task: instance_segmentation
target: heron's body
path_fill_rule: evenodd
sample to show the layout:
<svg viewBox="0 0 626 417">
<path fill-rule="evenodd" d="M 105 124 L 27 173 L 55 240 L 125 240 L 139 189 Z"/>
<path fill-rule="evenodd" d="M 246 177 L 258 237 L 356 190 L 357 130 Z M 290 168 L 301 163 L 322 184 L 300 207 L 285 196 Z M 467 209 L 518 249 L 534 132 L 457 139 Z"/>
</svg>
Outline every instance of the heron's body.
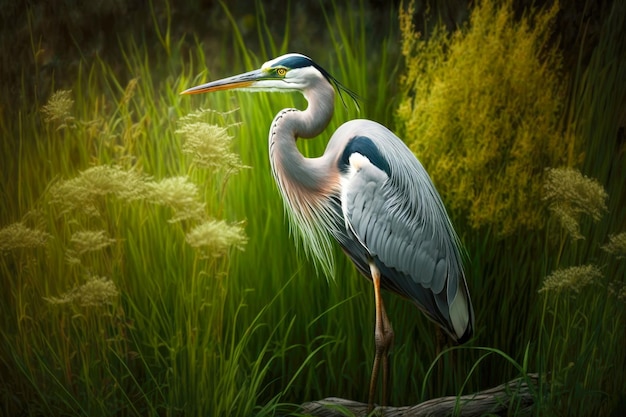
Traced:
<svg viewBox="0 0 626 417">
<path fill-rule="evenodd" d="M 259 70 L 189 89 L 186 94 L 232 88 L 301 91 L 309 103 L 307 110 L 285 109 L 276 114 L 269 131 L 269 151 L 272 170 L 291 220 L 303 237 L 311 254 L 328 274 L 332 270 L 331 237 L 336 240 L 361 273 L 374 281 L 376 304 L 376 357 L 370 389 L 370 408 L 378 369 L 378 361 L 382 358 L 386 367 L 387 352 L 393 340 L 393 334 L 379 292 L 380 286 L 409 299 L 456 341 L 463 342 L 471 337 L 474 324 L 473 311 L 464 275 L 458 240 L 440 198 L 425 169 L 401 140 L 384 126 L 369 120 L 352 120 L 339 127 L 330 139 L 323 155 L 317 158 L 305 158 L 296 147 L 296 139 L 315 137 L 326 128 L 334 112 L 335 88 L 342 88 L 334 78 L 307 57 L 297 54 L 289 54 L 267 62 Z"/>
</svg>

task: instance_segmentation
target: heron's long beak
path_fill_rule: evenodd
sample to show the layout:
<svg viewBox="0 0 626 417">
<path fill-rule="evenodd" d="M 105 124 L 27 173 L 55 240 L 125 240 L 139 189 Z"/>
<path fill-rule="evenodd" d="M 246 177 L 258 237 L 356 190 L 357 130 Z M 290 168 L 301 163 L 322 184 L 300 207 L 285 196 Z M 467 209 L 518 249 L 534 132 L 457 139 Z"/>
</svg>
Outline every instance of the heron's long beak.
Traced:
<svg viewBox="0 0 626 417">
<path fill-rule="evenodd" d="M 255 82 L 271 78 L 267 73 L 258 69 L 249 72 L 200 85 L 187 89 L 179 94 L 198 94 L 233 89 L 249 88 L 253 86 Z"/>
</svg>

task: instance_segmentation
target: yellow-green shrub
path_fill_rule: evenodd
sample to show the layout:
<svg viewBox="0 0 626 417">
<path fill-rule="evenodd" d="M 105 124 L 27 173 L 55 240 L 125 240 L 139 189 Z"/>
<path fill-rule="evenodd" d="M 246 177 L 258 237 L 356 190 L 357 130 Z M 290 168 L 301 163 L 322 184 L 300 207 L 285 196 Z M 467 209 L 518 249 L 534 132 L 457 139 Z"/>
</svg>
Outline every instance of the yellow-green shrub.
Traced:
<svg viewBox="0 0 626 417">
<path fill-rule="evenodd" d="M 472 12 L 469 24 L 451 34 L 439 28 L 426 40 L 421 39 L 412 25 L 412 5 L 400 15 L 406 71 L 401 80 L 402 99 L 397 114 L 403 136 L 425 166 L 450 209 L 466 217 L 473 227 L 490 226 L 500 235 L 506 235 L 520 228 L 537 229 L 543 225 L 541 194 L 545 168 L 571 165 L 576 157 L 575 138 L 561 133 L 565 86 L 561 70 L 561 56 L 548 42 L 558 7 L 532 12 L 516 20 L 510 0 L 498 7 L 493 0 L 486 0 L 478 3 Z"/>
</svg>

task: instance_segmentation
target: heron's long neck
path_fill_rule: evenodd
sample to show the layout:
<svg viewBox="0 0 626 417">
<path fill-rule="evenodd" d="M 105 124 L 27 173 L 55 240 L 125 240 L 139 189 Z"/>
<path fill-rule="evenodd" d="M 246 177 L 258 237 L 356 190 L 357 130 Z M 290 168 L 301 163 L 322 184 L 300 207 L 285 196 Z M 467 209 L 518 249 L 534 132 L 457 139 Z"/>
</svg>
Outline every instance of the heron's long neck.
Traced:
<svg viewBox="0 0 626 417">
<path fill-rule="evenodd" d="M 341 220 L 338 211 L 336 195 L 339 191 L 339 172 L 337 168 L 332 169 L 336 159 L 334 150 L 327 148 L 324 154 L 317 158 L 305 158 L 296 147 L 297 138 L 311 138 L 322 132 L 330 121 L 334 108 L 334 89 L 326 80 L 320 80 L 304 93 L 309 103 L 306 110 L 286 109 L 278 113 L 271 126 L 269 137 L 269 147 L 272 170 L 290 219 L 303 239 L 304 246 L 327 274 L 332 274 L 335 268 L 328 231 L 340 230 Z"/>
<path fill-rule="evenodd" d="M 291 201 L 295 193 L 302 195 L 311 195 L 315 191 L 319 191 L 328 187 L 330 161 L 331 155 L 327 153 L 318 158 L 306 158 L 301 154 L 296 145 L 297 138 L 313 138 L 322 132 L 329 123 L 334 111 L 334 88 L 325 80 L 320 80 L 304 92 L 308 105 L 307 109 L 303 111 L 295 109 L 285 109 L 278 113 L 271 126 L 269 137 L 269 145 L 270 157 L 273 173 L 284 195 Z"/>
</svg>

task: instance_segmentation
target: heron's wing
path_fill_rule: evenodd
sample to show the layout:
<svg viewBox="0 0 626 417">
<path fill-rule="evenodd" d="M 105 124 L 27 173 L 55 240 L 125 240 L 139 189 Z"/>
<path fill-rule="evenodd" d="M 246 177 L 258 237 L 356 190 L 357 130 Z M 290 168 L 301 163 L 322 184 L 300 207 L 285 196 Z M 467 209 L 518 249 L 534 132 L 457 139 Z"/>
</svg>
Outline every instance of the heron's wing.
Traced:
<svg viewBox="0 0 626 417">
<path fill-rule="evenodd" d="M 428 196 L 416 196 L 408 192 L 393 178 L 392 171 L 401 168 L 374 149 L 353 146 L 353 150 L 346 147 L 349 154 L 342 185 L 342 210 L 348 233 L 366 251 L 367 255 L 376 263 L 382 274 L 382 282 L 385 287 L 413 300 L 431 319 L 439 324 L 457 340 L 463 337 L 472 313 L 458 253 L 454 240 L 447 228 L 438 227 L 440 219 L 429 217 L 440 217 L 441 213 L 416 206 L 423 200 L 421 204 L 431 204 Z M 363 273 L 367 260 L 363 258 L 363 251 L 355 250 L 354 246 L 345 250 Z M 461 300 L 456 310 L 451 304 L 460 291 L 460 297 L 467 297 L 465 301 Z M 422 165 L 415 168 L 414 176 L 425 174 L 417 171 Z M 424 187 L 418 187 L 422 193 Z"/>
</svg>

